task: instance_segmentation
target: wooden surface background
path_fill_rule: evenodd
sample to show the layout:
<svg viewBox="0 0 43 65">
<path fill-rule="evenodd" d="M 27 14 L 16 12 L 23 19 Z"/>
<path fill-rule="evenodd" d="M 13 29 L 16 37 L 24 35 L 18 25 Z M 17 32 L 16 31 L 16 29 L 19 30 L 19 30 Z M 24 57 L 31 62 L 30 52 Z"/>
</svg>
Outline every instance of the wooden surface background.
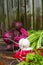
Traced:
<svg viewBox="0 0 43 65">
<path fill-rule="evenodd" d="M 2 40 L 3 42 L 2 38 L 1 38 L 4 32 L 7 31 L 12 28 L 12 23 L 16 20 L 17 21 L 21 21 L 22 22 L 25 29 L 28 30 L 32 29 L 37 30 L 43 29 L 43 0 L 0 0 L 0 41 L 1 39 L 0 44 Z"/>
</svg>

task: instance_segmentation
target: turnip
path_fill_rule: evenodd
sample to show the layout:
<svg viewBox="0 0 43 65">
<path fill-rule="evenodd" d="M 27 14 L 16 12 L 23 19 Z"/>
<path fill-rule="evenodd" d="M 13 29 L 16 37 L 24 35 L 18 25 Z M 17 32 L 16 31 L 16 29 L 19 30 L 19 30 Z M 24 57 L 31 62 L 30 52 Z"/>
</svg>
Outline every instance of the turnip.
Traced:
<svg viewBox="0 0 43 65">
<path fill-rule="evenodd" d="M 19 46 L 21 50 L 32 50 L 31 46 L 30 48 L 30 43 L 28 39 L 26 38 L 24 39 L 23 37 L 19 42 Z"/>
</svg>

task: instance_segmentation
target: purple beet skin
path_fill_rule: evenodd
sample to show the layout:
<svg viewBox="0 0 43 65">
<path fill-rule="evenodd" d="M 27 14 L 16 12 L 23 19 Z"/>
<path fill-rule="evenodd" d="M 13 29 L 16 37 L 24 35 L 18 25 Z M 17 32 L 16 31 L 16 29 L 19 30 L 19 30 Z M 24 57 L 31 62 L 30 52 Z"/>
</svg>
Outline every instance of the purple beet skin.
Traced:
<svg viewBox="0 0 43 65">
<path fill-rule="evenodd" d="M 11 43 L 11 40 L 9 39 L 12 39 L 12 31 L 8 31 L 3 34 L 3 39 L 7 44 Z"/>
</svg>

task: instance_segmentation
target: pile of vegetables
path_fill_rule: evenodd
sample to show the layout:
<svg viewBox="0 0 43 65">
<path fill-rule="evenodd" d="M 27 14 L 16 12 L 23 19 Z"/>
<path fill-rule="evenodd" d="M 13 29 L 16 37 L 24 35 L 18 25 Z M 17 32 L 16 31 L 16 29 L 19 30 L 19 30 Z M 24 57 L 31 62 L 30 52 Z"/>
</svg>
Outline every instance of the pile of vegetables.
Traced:
<svg viewBox="0 0 43 65">
<path fill-rule="evenodd" d="M 23 61 L 16 65 L 43 65 L 43 55 L 42 57 L 38 51 L 36 54 L 32 53 L 27 54 L 26 57 L 26 61 Z"/>
<path fill-rule="evenodd" d="M 28 38 L 27 38 L 30 42 L 30 46 L 34 49 L 43 48 L 43 30 L 39 31 L 30 31 L 30 34 Z"/>
<path fill-rule="evenodd" d="M 25 61 L 26 57 L 27 54 L 31 53 L 31 50 L 33 54 L 33 50 L 37 50 L 43 48 L 43 44 L 42 46 L 43 42 L 43 31 L 29 31 L 30 33 L 29 37 L 28 37 L 25 39 L 21 39 L 19 43 L 19 47 L 21 50 L 15 53 L 13 57 L 19 59 L 21 61 Z M 43 51 L 41 54 L 43 55 Z M 34 53 L 35 53 L 35 52 L 34 51 Z"/>
<path fill-rule="evenodd" d="M 19 58 L 19 60 L 21 60 L 21 62 L 18 64 L 17 65 L 43 65 L 43 51 L 39 53 L 38 51 L 34 51 L 34 50 L 40 50 L 41 48 L 43 49 L 43 30 L 40 30 L 40 31 L 33 31 L 33 30 L 32 31 L 29 31 L 29 36 L 26 38 L 29 41 L 29 46 L 28 43 L 26 43 L 26 40 L 25 43 L 23 44 L 23 40 L 21 42 L 20 46 L 22 47 L 25 43 L 27 44 L 24 46 L 28 48 L 31 47 L 33 50 L 28 50 L 26 49 L 26 50 L 24 50 L 21 48 L 21 51 L 18 52 L 15 56 L 18 59 Z M 23 45 L 22 44 L 23 44 Z M 22 45 L 22 46 L 21 45 Z M 27 47 L 28 46 L 28 47 Z M 32 51 L 32 52 L 31 52 Z"/>
</svg>

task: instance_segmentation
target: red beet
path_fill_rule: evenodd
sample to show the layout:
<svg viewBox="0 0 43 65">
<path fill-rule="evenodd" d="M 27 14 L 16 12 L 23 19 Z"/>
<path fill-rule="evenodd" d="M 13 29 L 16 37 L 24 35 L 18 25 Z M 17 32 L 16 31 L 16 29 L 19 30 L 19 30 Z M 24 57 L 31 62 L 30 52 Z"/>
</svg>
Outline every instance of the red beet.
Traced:
<svg viewBox="0 0 43 65">
<path fill-rule="evenodd" d="M 19 30 L 22 26 L 22 23 L 18 21 L 19 22 L 15 22 L 14 21 L 13 26 L 15 26 L 15 28 Z"/>
<path fill-rule="evenodd" d="M 12 39 L 12 31 L 8 31 L 3 34 L 3 39 L 7 44 L 11 43 L 11 40 L 9 39 Z"/>
<path fill-rule="evenodd" d="M 18 59 L 22 56 L 20 56 L 20 52 L 19 51 L 17 52 L 13 55 L 13 57 Z"/>
<path fill-rule="evenodd" d="M 29 53 L 31 52 L 29 50 L 25 51 L 26 50 L 22 51 L 22 54 L 20 54 L 24 57 Z"/>
<path fill-rule="evenodd" d="M 18 58 L 20 61 L 26 61 L 26 57 L 22 57 L 22 56 Z"/>
<path fill-rule="evenodd" d="M 33 50 L 23 50 L 16 52 L 13 57 L 19 59 L 21 61 L 26 61 L 26 55 L 30 53 L 35 54 L 37 54 L 37 52 Z M 41 50 L 40 55 L 43 56 L 43 51 L 42 52 Z"/>
<path fill-rule="evenodd" d="M 19 36 L 20 33 L 16 30 L 14 30 L 14 37 L 17 36 Z"/>
<path fill-rule="evenodd" d="M 14 48 L 18 48 L 19 46 L 19 44 L 18 43 L 14 43 Z"/>
<path fill-rule="evenodd" d="M 19 59 L 21 61 L 25 61 L 27 59 L 25 57 L 20 54 L 23 54 L 19 51 L 17 52 L 12 56 L 15 58 Z"/>
</svg>

